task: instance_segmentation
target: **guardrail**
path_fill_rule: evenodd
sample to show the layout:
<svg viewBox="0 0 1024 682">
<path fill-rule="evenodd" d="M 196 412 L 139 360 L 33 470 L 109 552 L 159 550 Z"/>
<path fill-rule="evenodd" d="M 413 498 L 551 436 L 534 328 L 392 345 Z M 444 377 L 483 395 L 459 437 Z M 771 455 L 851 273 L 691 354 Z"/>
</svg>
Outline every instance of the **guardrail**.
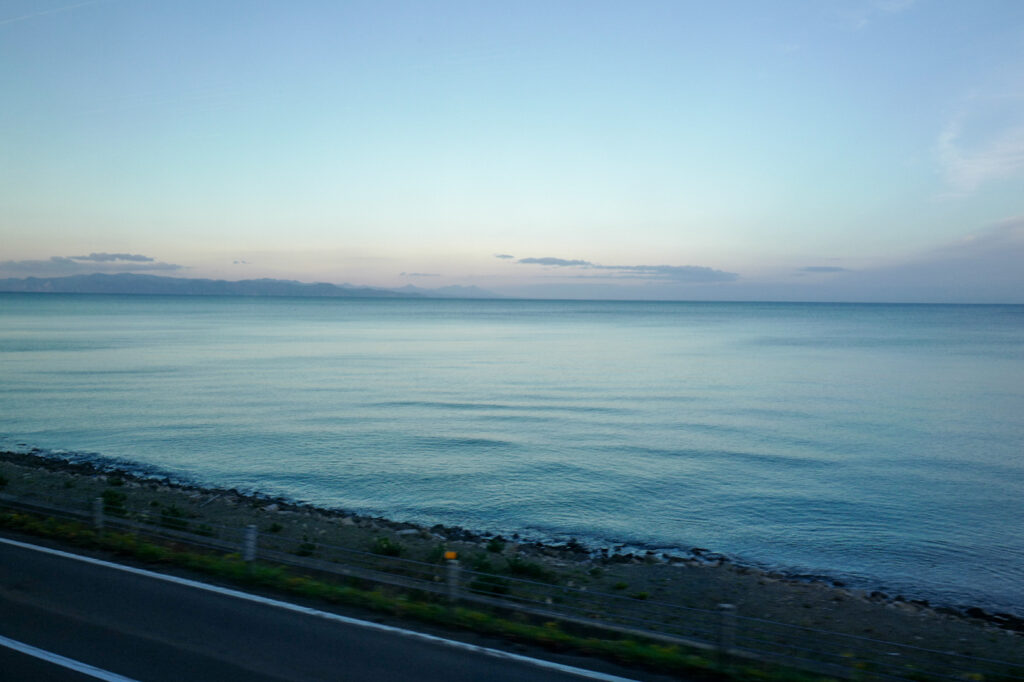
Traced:
<svg viewBox="0 0 1024 682">
<path fill-rule="evenodd" d="M 36 514 L 90 523 L 98 529 L 132 532 L 212 550 L 358 580 L 432 593 L 437 598 L 526 613 L 535 616 L 706 651 L 724 659 L 769 661 L 828 675 L 860 679 L 923 680 L 1024 680 L 1024 665 L 1005 660 L 985 658 L 745 616 L 727 603 L 714 611 L 544 581 L 469 569 L 455 560 L 441 559 L 435 564 L 323 543 L 301 542 L 257 531 L 256 526 L 234 527 L 189 521 L 164 510 L 158 513 L 118 506 L 98 498 L 87 504 L 56 506 L 0 494 L 0 506 Z"/>
</svg>

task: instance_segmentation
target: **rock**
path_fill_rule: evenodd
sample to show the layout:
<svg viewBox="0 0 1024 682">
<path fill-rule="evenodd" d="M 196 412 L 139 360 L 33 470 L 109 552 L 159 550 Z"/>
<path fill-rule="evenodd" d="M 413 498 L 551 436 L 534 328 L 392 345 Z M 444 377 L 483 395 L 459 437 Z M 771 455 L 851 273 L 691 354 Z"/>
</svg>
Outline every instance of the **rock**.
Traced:
<svg viewBox="0 0 1024 682">
<path fill-rule="evenodd" d="M 1024 632 L 1024 619 L 1020 618 L 1008 613 L 1002 612 L 991 614 L 978 607 L 970 607 L 964 611 L 964 614 L 972 618 L 980 619 L 1004 629 L 1020 632 Z"/>
<path fill-rule="evenodd" d="M 565 544 L 565 549 L 570 552 L 580 554 L 589 554 L 589 553 L 585 546 L 580 543 L 576 538 L 572 538 Z"/>
<path fill-rule="evenodd" d="M 1001 627 L 1020 632 L 1024 632 L 1024 619 L 1018 617 L 1008 613 L 998 612 L 992 615 L 992 620 Z"/>
</svg>

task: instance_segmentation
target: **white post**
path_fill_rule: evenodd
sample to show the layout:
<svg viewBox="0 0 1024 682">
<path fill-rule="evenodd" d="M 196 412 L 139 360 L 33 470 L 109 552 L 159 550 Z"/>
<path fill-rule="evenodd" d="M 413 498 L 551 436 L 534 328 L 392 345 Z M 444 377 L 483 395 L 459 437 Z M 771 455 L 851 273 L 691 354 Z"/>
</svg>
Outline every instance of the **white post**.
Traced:
<svg viewBox="0 0 1024 682">
<path fill-rule="evenodd" d="M 451 559 L 447 561 L 447 573 L 448 595 L 450 601 L 454 602 L 458 600 L 460 595 L 461 571 L 461 565 L 457 559 Z"/>
<path fill-rule="evenodd" d="M 719 648 L 720 665 L 725 666 L 729 659 L 729 655 L 735 645 L 736 621 L 736 607 L 732 604 L 722 603 L 718 605 L 720 611 Z"/>
<path fill-rule="evenodd" d="M 250 562 L 256 558 L 257 542 L 257 525 L 248 525 L 245 530 L 243 549 L 243 561 Z"/>
</svg>

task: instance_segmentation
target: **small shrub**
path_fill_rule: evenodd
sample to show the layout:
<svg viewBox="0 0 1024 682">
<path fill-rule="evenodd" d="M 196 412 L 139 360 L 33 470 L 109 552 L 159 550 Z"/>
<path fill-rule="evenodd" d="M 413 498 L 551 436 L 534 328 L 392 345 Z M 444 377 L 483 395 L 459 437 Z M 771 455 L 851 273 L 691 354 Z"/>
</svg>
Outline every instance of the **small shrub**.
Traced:
<svg viewBox="0 0 1024 682">
<path fill-rule="evenodd" d="M 501 554 L 504 551 L 506 544 L 501 536 L 495 536 L 488 541 L 486 548 L 488 552 Z"/>
<path fill-rule="evenodd" d="M 107 479 L 107 485 L 115 487 L 119 487 L 124 485 L 124 479 L 119 476 L 115 475 L 111 476 Z"/>
<path fill-rule="evenodd" d="M 445 543 L 437 543 L 428 553 L 425 560 L 429 563 L 441 563 L 445 561 L 445 554 L 447 550 Z"/>
<path fill-rule="evenodd" d="M 210 525 L 206 524 L 201 524 L 195 529 L 195 533 L 202 536 L 209 537 L 215 537 L 216 533 L 214 529 Z"/>
<path fill-rule="evenodd" d="M 103 503 L 103 509 L 104 513 L 119 517 L 124 517 L 127 513 L 125 505 L 127 497 L 124 492 L 117 490 L 104 490 L 101 496 Z"/>
<path fill-rule="evenodd" d="M 556 576 L 554 573 L 538 563 L 525 560 L 518 557 L 513 557 L 507 560 L 507 566 L 505 572 L 511 575 L 537 581 L 552 583 L 556 581 Z"/>
<path fill-rule="evenodd" d="M 161 512 L 160 525 L 163 527 L 182 531 L 187 529 L 188 523 L 185 519 L 185 513 L 175 505 L 162 507 Z"/>
<path fill-rule="evenodd" d="M 0 475 L 0 489 L 4 488 L 8 483 L 9 479 L 5 476 L 1 474 Z"/>
<path fill-rule="evenodd" d="M 627 583 L 622 581 L 618 581 L 612 585 L 612 589 L 617 590 L 623 590 L 627 589 L 628 585 Z"/>
<path fill-rule="evenodd" d="M 384 536 L 376 538 L 371 545 L 370 550 L 372 553 L 384 556 L 397 557 L 403 553 L 403 548 L 401 544 Z"/>
<path fill-rule="evenodd" d="M 317 549 L 317 545 L 309 540 L 307 536 L 303 536 L 303 540 L 292 553 L 298 556 L 312 556 Z"/>
<path fill-rule="evenodd" d="M 283 525 L 277 522 L 273 522 L 267 529 L 267 532 L 272 533 L 280 533 L 283 529 Z"/>
<path fill-rule="evenodd" d="M 644 591 L 639 592 L 628 595 L 633 599 L 641 600 L 645 600 L 649 598 L 649 593 Z"/>
</svg>

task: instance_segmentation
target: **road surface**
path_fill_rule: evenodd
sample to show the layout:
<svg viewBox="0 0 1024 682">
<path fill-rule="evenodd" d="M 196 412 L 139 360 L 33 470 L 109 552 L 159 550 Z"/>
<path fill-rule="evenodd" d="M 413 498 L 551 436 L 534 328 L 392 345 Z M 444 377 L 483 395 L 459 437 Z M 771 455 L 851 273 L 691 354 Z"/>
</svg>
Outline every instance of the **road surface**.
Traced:
<svg viewBox="0 0 1024 682">
<path fill-rule="evenodd" d="M 244 681 L 318 680 L 460 682 L 469 680 L 559 682 L 624 679 L 610 674 L 586 671 L 346 617 L 129 567 L 122 568 L 100 561 L 0 538 L 0 669 L 5 680 L 48 680 L 73 681 L 124 678 L 149 682 L 193 680 Z"/>
</svg>

